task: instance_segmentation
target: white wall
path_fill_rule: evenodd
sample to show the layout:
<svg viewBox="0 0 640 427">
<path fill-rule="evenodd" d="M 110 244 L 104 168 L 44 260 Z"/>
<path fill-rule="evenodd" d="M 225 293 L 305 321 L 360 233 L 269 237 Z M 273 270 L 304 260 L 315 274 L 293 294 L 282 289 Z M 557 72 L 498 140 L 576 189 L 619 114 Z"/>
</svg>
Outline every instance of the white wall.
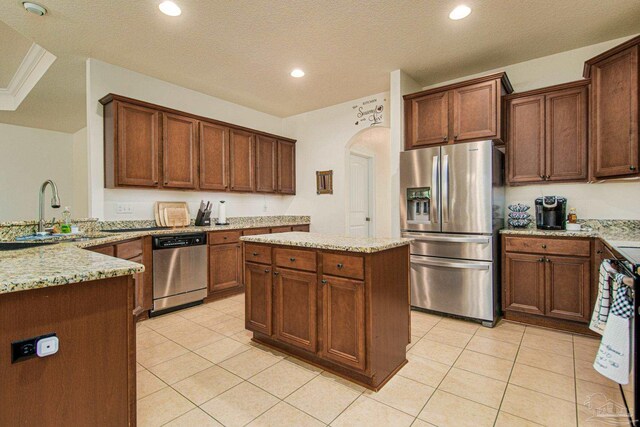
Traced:
<svg viewBox="0 0 640 427">
<path fill-rule="evenodd" d="M 283 119 L 156 79 L 119 67 L 90 58 L 87 62 L 87 116 L 90 189 L 89 193 L 90 215 L 104 219 L 153 219 L 153 202 L 175 200 L 188 201 L 194 216 L 200 200 L 204 199 L 214 201 L 227 200 L 227 216 L 275 215 L 284 214 L 293 200 L 293 196 L 245 194 L 231 194 L 219 192 L 194 192 L 147 190 L 104 189 L 103 173 L 103 109 L 98 100 L 109 93 L 118 94 L 187 112 L 285 136 L 293 136 L 282 132 Z M 117 203 L 130 203 L 134 210 L 134 214 L 120 215 L 116 214 Z M 303 214 L 309 213 L 302 209 Z"/>
<path fill-rule="evenodd" d="M 74 207 L 72 214 L 74 218 L 84 218 L 88 217 L 89 207 L 89 186 L 88 163 L 87 128 L 85 127 L 72 135 L 73 145 L 72 149 L 73 163 L 73 171 L 72 175 L 74 200 Z"/>
<path fill-rule="evenodd" d="M 73 175 L 73 135 L 59 132 L 4 124 L 0 124 L 0 221 L 34 220 L 38 218 L 38 197 L 41 184 L 48 179 L 52 179 L 57 185 L 62 206 L 70 206 L 72 213 L 76 218 L 74 202 Z M 61 218 L 62 209 L 52 209 L 50 205 L 51 191 L 48 187 L 45 194 L 45 218 L 49 221 L 52 217 Z"/>
<path fill-rule="evenodd" d="M 579 218 L 598 219 L 640 219 L 640 181 L 624 181 L 610 182 L 593 184 L 582 183 L 574 184 L 554 184 L 512 187 L 507 187 L 506 196 L 507 203 L 522 202 L 532 205 L 535 198 L 542 194 L 551 195 L 559 195 L 567 197 L 569 206 L 577 208 Z M 425 87 L 426 89 L 501 71 L 506 71 L 515 92 L 519 92 L 582 79 L 584 61 L 597 55 L 634 36 L 630 36 L 593 45 L 479 73 Z M 402 126 L 402 122 L 394 121 L 391 127 Z"/>
<path fill-rule="evenodd" d="M 358 117 L 359 108 L 369 101 L 376 101 L 365 105 L 383 105 L 382 121 L 378 126 L 388 126 L 389 121 L 388 92 L 375 95 L 290 117 L 284 119 L 284 134 L 297 139 L 297 192 L 287 212 L 289 214 L 306 214 L 312 216 L 312 231 L 334 234 L 346 234 L 346 196 L 345 177 L 347 145 L 355 134 L 370 126 L 369 122 Z M 333 170 L 333 194 L 316 195 L 316 174 L 317 170 Z"/>
</svg>

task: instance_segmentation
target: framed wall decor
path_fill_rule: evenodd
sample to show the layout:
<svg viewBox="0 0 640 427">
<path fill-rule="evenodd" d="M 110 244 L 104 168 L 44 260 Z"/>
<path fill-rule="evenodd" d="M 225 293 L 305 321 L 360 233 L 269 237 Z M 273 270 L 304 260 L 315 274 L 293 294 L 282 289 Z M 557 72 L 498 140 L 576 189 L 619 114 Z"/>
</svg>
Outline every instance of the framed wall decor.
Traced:
<svg viewBox="0 0 640 427">
<path fill-rule="evenodd" d="M 317 194 L 333 194 L 333 169 L 328 171 L 316 171 Z"/>
</svg>

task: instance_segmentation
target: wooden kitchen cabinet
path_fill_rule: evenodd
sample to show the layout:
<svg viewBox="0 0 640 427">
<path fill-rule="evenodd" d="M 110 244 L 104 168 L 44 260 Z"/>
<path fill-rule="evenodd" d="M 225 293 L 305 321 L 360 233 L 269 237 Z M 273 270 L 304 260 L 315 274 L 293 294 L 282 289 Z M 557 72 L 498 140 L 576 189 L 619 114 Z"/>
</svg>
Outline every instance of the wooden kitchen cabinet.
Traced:
<svg viewBox="0 0 640 427">
<path fill-rule="evenodd" d="M 525 313 L 544 315 L 545 311 L 545 270 L 544 257 L 537 255 L 513 253 L 505 253 L 504 272 L 504 310 L 517 311 Z"/>
<path fill-rule="evenodd" d="M 234 288 L 241 289 L 243 284 L 242 277 L 242 247 L 240 243 L 231 243 L 233 244 L 210 245 L 209 250 L 209 294 Z"/>
<path fill-rule="evenodd" d="M 502 140 L 502 109 L 501 96 L 513 92 L 512 87 L 505 73 L 497 73 L 468 81 L 457 83 L 404 96 L 405 128 L 405 150 L 443 144 L 487 139 Z"/>
<path fill-rule="evenodd" d="M 365 370 L 365 335 L 366 331 L 365 320 L 364 282 L 324 275 L 321 282 L 322 290 L 322 304 L 323 308 L 322 317 L 322 351 L 323 357 L 338 363 L 350 366 L 359 370 Z"/>
<path fill-rule="evenodd" d="M 589 79 L 511 95 L 507 97 L 507 166 L 509 183 L 515 185 L 546 182 L 565 182 L 586 181 L 588 177 L 588 91 Z"/>
<path fill-rule="evenodd" d="M 231 129 L 230 134 L 230 191 L 238 191 L 251 192 L 255 191 L 255 135 L 248 132 Z"/>
<path fill-rule="evenodd" d="M 162 170 L 163 180 L 163 188 L 192 189 L 196 189 L 198 182 L 198 157 L 197 136 L 198 122 L 193 119 L 173 114 L 164 113 L 162 117 L 163 138 L 162 139 Z"/>
<path fill-rule="evenodd" d="M 295 143 L 288 141 L 279 140 L 277 148 L 277 192 L 281 194 L 296 194 L 296 158 Z"/>
<path fill-rule="evenodd" d="M 199 188 L 202 190 L 213 190 L 226 191 L 229 186 L 229 129 L 212 123 L 204 122 L 199 122 L 199 163 L 200 167 L 199 176 Z"/>
<path fill-rule="evenodd" d="M 246 262 L 244 267 L 245 269 L 245 284 L 246 288 L 245 297 L 245 325 L 246 329 L 264 334 L 268 336 L 272 336 L 272 305 L 273 301 L 272 284 L 272 276 L 271 267 L 268 265 Z"/>
<path fill-rule="evenodd" d="M 591 123 L 592 176 L 596 179 L 615 177 L 625 177 L 638 175 L 639 159 L 639 150 L 638 127 L 640 119 L 638 78 L 640 73 L 639 61 L 640 35 L 585 62 L 584 77 L 592 80 L 592 88 L 590 101 Z"/>
<path fill-rule="evenodd" d="M 563 256 L 547 256 L 545 260 L 546 286 L 545 290 L 546 296 L 545 300 L 546 304 L 545 312 L 547 316 L 588 323 L 591 317 L 591 278 L 591 259 L 587 258 Z"/>
<path fill-rule="evenodd" d="M 276 268 L 274 272 L 275 281 L 274 286 L 275 299 L 274 303 L 275 317 L 275 338 L 281 341 L 311 352 L 315 352 L 317 343 L 317 316 L 316 311 L 317 303 L 317 274 L 282 268 Z"/>
<path fill-rule="evenodd" d="M 276 139 L 257 135 L 255 142 L 255 149 L 256 155 L 255 159 L 256 191 L 261 192 L 272 193 L 276 192 L 278 174 L 277 169 L 278 143 Z"/>
</svg>

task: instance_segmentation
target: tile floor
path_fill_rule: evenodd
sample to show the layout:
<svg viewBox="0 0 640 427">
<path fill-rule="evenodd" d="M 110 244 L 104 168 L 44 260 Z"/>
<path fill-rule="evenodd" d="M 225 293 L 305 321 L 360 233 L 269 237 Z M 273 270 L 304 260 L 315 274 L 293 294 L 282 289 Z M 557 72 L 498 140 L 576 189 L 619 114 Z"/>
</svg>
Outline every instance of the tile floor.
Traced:
<svg viewBox="0 0 640 427">
<path fill-rule="evenodd" d="M 537 426 L 589 426 L 612 425 L 599 422 L 590 408 L 610 401 L 623 404 L 616 385 L 597 374 L 591 366 L 598 342 L 594 339 L 506 322 L 490 329 L 472 323 L 416 312 L 412 313 L 412 342 L 409 347 L 408 364 L 377 394 L 326 372 L 250 341 L 250 333 L 244 330 L 244 296 L 242 295 L 138 323 L 137 327 L 138 393 L 138 422 L 140 426 L 323 426 Z"/>
</svg>

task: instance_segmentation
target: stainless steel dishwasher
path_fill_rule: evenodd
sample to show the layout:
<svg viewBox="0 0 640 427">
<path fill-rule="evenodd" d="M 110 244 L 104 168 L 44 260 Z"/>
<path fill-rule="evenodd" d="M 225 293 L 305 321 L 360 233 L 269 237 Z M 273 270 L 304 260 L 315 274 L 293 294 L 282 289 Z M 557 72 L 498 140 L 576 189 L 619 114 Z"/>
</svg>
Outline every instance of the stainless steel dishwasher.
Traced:
<svg viewBox="0 0 640 427">
<path fill-rule="evenodd" d="M 151 311 L 152 315 L 167 311 L 171 311 L 184 306 L 194 305 L 201 302 L 207 295 L 207 275 L 208 267 L 206 237 L 206 233 L 193 233 L 153 237 L 153 307 Z"/>
</svg>

